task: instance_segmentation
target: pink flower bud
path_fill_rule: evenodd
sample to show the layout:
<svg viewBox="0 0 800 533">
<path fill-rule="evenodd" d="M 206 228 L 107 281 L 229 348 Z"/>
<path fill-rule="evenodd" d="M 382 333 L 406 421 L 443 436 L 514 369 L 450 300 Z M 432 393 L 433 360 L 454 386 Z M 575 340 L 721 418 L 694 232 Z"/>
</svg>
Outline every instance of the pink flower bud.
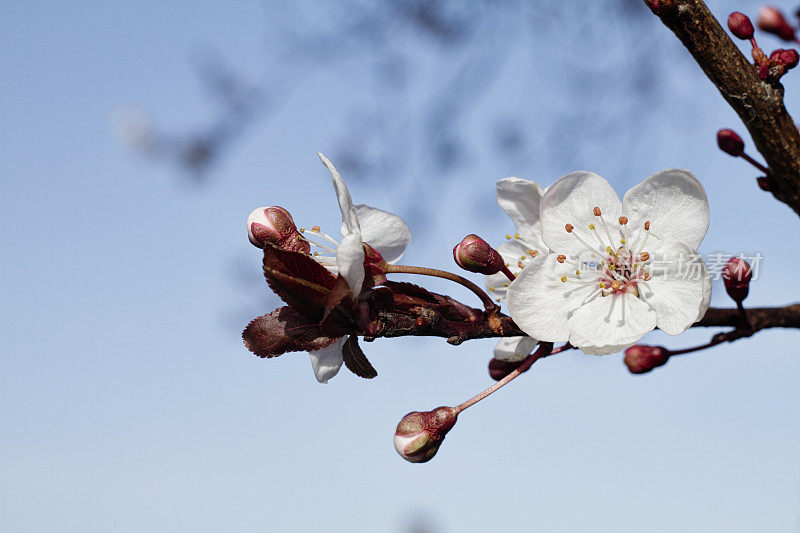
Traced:
<svg viewBox="0 0 800 533">
<path fill-rule="evenodd" d="M 634 345 L 625 350 L 624 363 L 632 374 L 641 374 L 649 372 L 654 369 L 665 364 L 668 360 L 670 356 L 669 351 L 663 347 L 643 345 Z"/>
<path fill-rule="evenodd" d="M 454 408 L 443 406 L 427 412 L 412 412 L 403 417 L 397 427 L 394 437 L 394 446 L 399 455 L 409 462 L 418 463 L 426 462 L 434 457 L 446 435 L 456 422 L 458 414 Z"/>
<path fill-rule="evenodd" d="M 453 254 L 455 261 L 462 269 L 473 272 L 489 275 L 499 272 L 504 266 L 504 261 L 498 252 L 482 239 L 476 235 L 470 234 L 463 239 L 459 244 L 454 247 Z"/>
<path fill-rule="evenodd" d="M 777 8 L 769 6 L 765 6 L 760 9 L 757 24 L 760 30 L 773 34 L 786 41 L 794 41 L 795 37 L 795 31 L 788 23 L 781 12 Z"/>
<path fill-rule="evenodd" d="M 744 150 L 744 143 L 740 136 L 737 133 L 730 129 L 720 129 L 717 133 L 717 142 L 720 149 L 724 152 L 732 156 L 737 157 L 742 155 Z"/>
<path fill-rule="evenodd" d="M 741 258 L 734 257 L 729 260 L 723 268 L 722 273 L 723 281 L 727 292 L 732 299 L 737 302 L 741 302 L 747 297 L 749 290 L 749 286 L 752 276 L 752 271 L 749 264 Z"/>
<path fill-rule="evenodd" d="M 489 362 L 488 367 L 489 375 L 493 380 L 498 381 L 502 379 L 515 370 L 525 362 L 525 360 L 515 361 L 514 362 L 501 360 L 500 359 L 492 358 Z"/>
<path fill-rule="evenodd" d="M 255 209 L 247 218 L 247 229 L 250 242 L 255 246 L 263 248 L 267 242 L 288 250 L 308 253 L 311 247 L 300 235 L 290 213 L 284 208 L 277 206 L 271 207 L 262 207 Z"/>
<path fill-rule="evenodd" d="M 731 32 L 739 39 L 748 40 L 752 38 L 754 33 L 754 29 L 749 17 L 740 12 L 734 12 L 729 15 L 728 22 L 728 26 Z"/>
</svg>

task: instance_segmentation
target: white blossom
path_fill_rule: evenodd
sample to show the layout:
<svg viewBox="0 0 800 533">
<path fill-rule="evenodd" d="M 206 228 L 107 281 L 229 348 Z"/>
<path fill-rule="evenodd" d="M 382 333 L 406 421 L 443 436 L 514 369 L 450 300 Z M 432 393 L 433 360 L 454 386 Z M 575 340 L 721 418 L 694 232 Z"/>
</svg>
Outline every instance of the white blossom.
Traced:
<svg viewBox="0 0 800 533">
<path fill-rule="evenodd" d="M 708 272 L 697 251 L 709 225 L 709 207 L 705 192 L 699 181 L 688 171 L 668 169 L 651 176 L 628 191 L 622 202 L 608 182 L 594 173 L 581 171 L 564 176 L 545 192 L 540 205 L 541 236 L 549 252 L 539 254 L 529 262 L 508 289 L 507 300 L 511 315 L 520 328 L 534 338 L 550 342 L 567 341 L 589 354 L 610 354 L 635 344 L 644 334 L 656 327 L 673 336 L 683 332 L 705 314 L 710 298 L 710 283 Z M 698 263 L 698 275 L 688 275 L 679 267 L 686 262 Z"/>
<path fill-rule="evenodd" d="M 342 217 L 341 232 L 342 238 L 339 242 L 323 232 L 316 226 L 309 231 L 300 230 L 308 241 L 323 252 L 316 252 L 311 256 L 335 274 L 340 274 L 346 280 L 354 298 L 360 294 L 365 276 L 364 263 L 365 253 L 361 242 L 368 244 L 380 254 L 387 263 L 395 263 L 400 259 L 411 240 L 411 233 L 406 223 L 397 215 L 363 204 L 354 205 L 349 192 L 340 174 L 329 160 L 322 153 L 317 154 L 330 172 Z M 345 336 L 323 349 L 309 352 L 315 376 L 320 383 L 324 383 L 337 374 L 343 363 L 342 347 L 349 336 Z"/>
</svg>

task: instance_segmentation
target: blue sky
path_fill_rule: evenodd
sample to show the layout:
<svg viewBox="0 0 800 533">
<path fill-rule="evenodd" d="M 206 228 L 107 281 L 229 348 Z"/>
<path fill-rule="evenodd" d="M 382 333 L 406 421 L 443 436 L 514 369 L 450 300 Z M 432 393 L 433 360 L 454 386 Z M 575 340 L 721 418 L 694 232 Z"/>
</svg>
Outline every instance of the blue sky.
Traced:
<svg viewBox="0 0 800 533">
<path fill-rule="evenodd" d="M 369 81 L 354 61 L 310 69 L 270 119 L 256 123 L 216 166 L 204 187 L 191 187 L 175 168 L 138 157 L 114 134 L 112 117 L 124 106 L 139 105 L 168 127 L 187 131 L 211 117 L 189 58 L 199 45 L 217 49 L 239 69 L 258 78 L 264 59 L 264 31 L 290 11 L 285 3 L 0 2 L 0 197 L 2 317 L 0 321 L 2 429 L 0 520 L 7 531 L 264 531 L 408 531 L 417 523 L 433 531 L 676 531 L 796 531 L 800 523 L 800 362 L 795 331 L 769 331 L 731 345 L 679 358 L 646 376 L 630 376 L 617 356 L 593 357 L 572 353 L 546 360 L 506 389 L 464 414 L 433 462 L 411 466 L 396 456 L 390 440 L 396 423 L 405 412 L 458 403 L 490 384 L 485 368 L 493 342 L 476 340 L 456 349 L 437 339 L 394 339 L 363 345 L 380 376 L 368 382 L 344 372 L 324 387 L 315 382 L 305 353 L 263 361 L 246 352 L 239 337 L 246 321 L 279 305 L 263 285 L 236 285 L 230 270 L 240 263 L 259 273 L 260 253 L 247 242 L 243 220 L 255 206 L 281 204 L 301 223 L 336 230 L 339 215 L 327 172 L 314 155 L 318 149 L 335 157 L 340 136 Z M 531 155 L 510 161 L 475 151 L 452 179 L 434 179 L 409 156 L 402 171 L 383 180 L 349 179 L 355 200 L 406 215 L 415 237 L 405 262 L 452 269 L 451 246 L 471 231 L 497 243 L 512 226 L 492 204 L 495 179 L 514 174 L 549 184 L 568 171 L 587 168 L 607 177 L 620 192 L 663 167 L 691 168 L 707 187 L 713 217 L 701 252 L 761 252 L 761 278 L 751 286 L 750 305 L 778 305 L 798 301 L 797 216 L 753 185 L 751 169 L 717 150 L 713 133 L 720 127 L 744 128 L 670 33 L 652 18 L 640 43 L 664 75 L 656 94 L 602 134 L 584 135 L 599 119 L 626 105 L 629 71 L 596 79 L 586 66 L 585 85 L 565 87 L 569 65 L 625 64 L 626 51 L 615 36 L 608 45 L 568 31 L 552 33 L 536 55 L 519 40 L 504 53 L 506 61 L 458 128 L 477 147 L 495 110 L 532 106 L 535 132 L 569 124 L 560 137 L 531 135 Z M 654 332 L 647 341 L 679 348 L 706 341 L 713 332 L 693 330 L 676 339 Z M 796 72 L 787 75 L 787 106 L 798 106 Z M 469 292 L 439 283 L 424 283 L 471 303 Z M 731 306 L 719 282 L 714 286 L 713 305 Z M 722 18 L 732 6 L 720 0 L 708 4 Z M 742 0 L 735 7 L 753 16 L 759 3 Z M 572 133 L 583 142 L 573 153 L 562 145 Z M 411 102 L 425 101 L 424 82 L 410 92 Z M 781 47 L 777 40 L 762 37 L 764 48 Z M 388 122 L 402 119 L 386 108 Z"/>
</svg>

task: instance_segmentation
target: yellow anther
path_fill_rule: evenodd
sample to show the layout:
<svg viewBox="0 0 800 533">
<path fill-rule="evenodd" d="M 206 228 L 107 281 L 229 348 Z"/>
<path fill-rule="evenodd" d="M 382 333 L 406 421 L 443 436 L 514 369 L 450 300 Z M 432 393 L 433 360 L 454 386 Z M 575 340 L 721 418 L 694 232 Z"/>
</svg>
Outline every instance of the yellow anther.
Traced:
<svg viewBox="0 0 800 533">
<path fill-rule="evenodd" d="M 617 280 L 613 281 L 611 286 L 613 290 L 617 290 L 620 288 L 620 284 Z"/>
<path fill-rule="evenodd" d="M 562 282 L 566 282 L 567 281 L 567 277 L 566 275 L 562 275 L 560 279 L 561 279 Z"/>
<path fill-rule="evenodd" d="M 576 270 L 575 273 L 578 276 L 580 276 L 580 272 L 581 274 L 580 270 Z"/>
<path fill-rule="evenodd" d="M 319 253 L 318 252 L 314 252 L 313 256 L 314 255 L 315 256 L 319 256 Z"/>
<path fill-rule="evenodd" d="M 515 233 L 514 236 L 515 239 L 519 239 L 520 237 L 519 233 Z"/>
<path fill-rule="evenodd" d="M 607 253 L 611 254 L 612 252 L 612 248 L 609 246 L 607 246 L 605 250 L 606 250 Z"/>
<path fill-rule="evenodd" d="M 573 231 L 574 227 L 572 224 L 567 223 L 565 226 L 565 230 L 569 233 L 570 233 Z"/>
<path fill-rule="evenodd" d="M 526 256 L 524 256 L 524 255 L 520 257 L 520 260 L 524 260 L 528 257 Z"/>
<path fill-rule="evenodd" d="M 566 259 L 566 256 L 564 255 L 558 255 L 557 257 L 557 261 L 560 263 L 564 263 Z"/>
<path fill-rule="evenodd" d="M 538 250 L 532 250 L 534 251 L 530 252 L 529 253 L 532 258 L 537 256 L 538 254 Z"/>
<path fill-rule="evenodd" d="M 509 285 L 509 283 L 505 282 L 504 284 L 503 282 L 503 287 L 508 287 Z"/>
<path fill-rule="evenodd" d="M 595 230 L 596 228 L 594 224 L 589 224 L 589 229 L 591 230 Z"/>
<path fill-rule="evenodd" d="M 620 238 L 620 243 L 624 245 L 625 243 L 626 245 L 626 239 L 622 238 L 621 240 Z"/>
<path fill-rule="evenodd" d="M 645 273 L 643 277 L 643 278 L 645 281 L 649 281 L 651 278 L 650 274 L 649 273 Z"/>
<path fill-rule="evenodd" d="M 305 228 L 301 228 L 303 227 L 299 228 L 299 232 L 302 233 L 304 233 L 306 231 Z"/>
<path fill-rule="evenodd" d="M 491 286 L 490 285 L 489 290 L 493 292 L 495 291 L 495 287 Z"/>
<path fill-rule="evenodd" d="M 510 234 L 506 234 L 506 239 L 511 239 L 511 235 Z"/>
<path fill-rule="evenodd" d="M 606 288 L 606 284 L 604 282 L 600 282 L 599 284 L 599 288 L 602 289 Z"/>
<path fill-rule="evenodd" d="M 313 226 L 311 230 L 313 232 L 320 232 L 321 230 L 319 226 Z"/>
<path fill-rule="evenodd" d="M 640 255 L 640 260 L 644 262 L 649 260 L 650 256 L 651 255 L 647 252 L 642 252 Z"/>
<path fill-rule="evenodd" d="M 599 207 L 594 207 L 593 210 L 593 214 L 596 216 L 601 216 L 601 211 Z"/>
</svg>

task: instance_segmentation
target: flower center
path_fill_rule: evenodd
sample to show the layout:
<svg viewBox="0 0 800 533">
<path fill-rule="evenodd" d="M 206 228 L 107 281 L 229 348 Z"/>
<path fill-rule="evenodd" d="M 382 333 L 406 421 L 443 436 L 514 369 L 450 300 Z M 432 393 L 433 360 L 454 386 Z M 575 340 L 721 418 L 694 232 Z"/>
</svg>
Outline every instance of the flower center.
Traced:
<svg viewBox="0 0 800 533">
<path fill-rule="evenodd" d="M 560 279 L 564 284 L 569 282 L 582 284 L 591 283 L 596 284 L 596 289 L 591 297 L 630 294 L 636 297 L 640 297 L 639 285 L 650 280 L 651 256 L 644 249 L 647 243 L 650 231 L 650 222 L 646 221 L 643 225 L 644 232 L 637 242 L 632 243 L 628 230 L 628 218 L 623 216 L 619 217 L 616 225 L 607 223 L 599 207 L 594 207 L 592 213 L 597 221 L 589 224 L 586 229 L 580 229 L 569 223 L 565 225 L 565 231 L 576 238 L 590 255 L 570 260 L 564 255 L 557 255 L 557 262 L 571 269 L 561 274 Z M 581 269 L 592 271 L 593 275 L 581 276 Z"/>
<path fill-rule="evenodd" d="M 336 249 L 340 243 L 329 235 L 321 231 L 320 226 L 314 226 L 309 230 L 303 228 L 299 228 L 302 238 L 317 250 L 309 253 L 315 260 L 335 275 L 338 274 L 338 267 L 336 261 Z"/>
</svg>

